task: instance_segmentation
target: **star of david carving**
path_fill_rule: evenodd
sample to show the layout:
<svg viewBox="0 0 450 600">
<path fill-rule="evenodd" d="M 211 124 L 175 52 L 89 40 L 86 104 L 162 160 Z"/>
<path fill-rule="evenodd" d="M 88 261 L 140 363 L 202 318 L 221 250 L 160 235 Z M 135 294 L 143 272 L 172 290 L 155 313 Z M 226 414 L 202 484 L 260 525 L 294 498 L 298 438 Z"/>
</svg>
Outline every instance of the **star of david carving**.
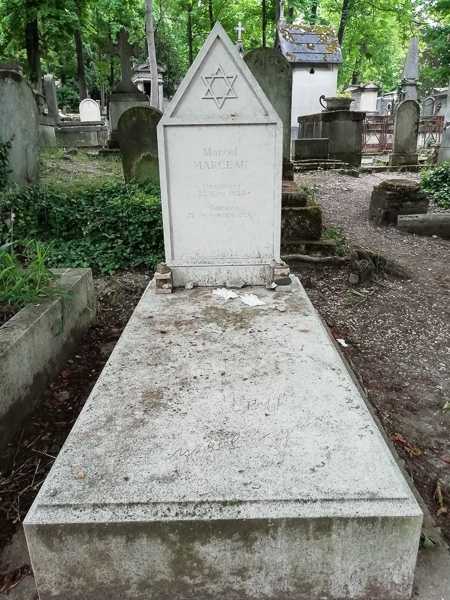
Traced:
<svg viewBox="0 0 450 600">
<path fill-rule="evenodd" d="M 207 89 L 205 93 L 202 97 L 202 99 L 213 99 L 219 109 L 221 109 L 226 99 L 231 98 L 238 98 L 233 88 L 233 85 L 236 79 L 237 75 L 225 75 L 224 71 L 220 65 L 214 69 L 212 76 L 202 76 L 202 79 Z"/>
</svg>

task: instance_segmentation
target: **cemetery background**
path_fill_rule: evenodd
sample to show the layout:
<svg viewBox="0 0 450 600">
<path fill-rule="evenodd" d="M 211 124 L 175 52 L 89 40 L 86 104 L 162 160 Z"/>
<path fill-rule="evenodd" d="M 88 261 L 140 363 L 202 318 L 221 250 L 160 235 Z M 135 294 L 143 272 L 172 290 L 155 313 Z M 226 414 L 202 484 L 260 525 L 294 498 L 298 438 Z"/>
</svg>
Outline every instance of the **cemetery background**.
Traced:
<svg viewBox="0 0 450 600">
<path fill-rule="evenodd" d="M 387 434 L 393 441 L 415 485 L 446 537 L 450 542 L 450 520 L 446 512 L 450 502 L 450 448 L 447 435 L 450 412 L 445 412 L 444 405 L 450 394 L 450 376 L 448 372 L 448 325 L 450 318 L 448 261 L 450 248 L 449 241 L 402 234 L 392 227 L 376 228 L 368 219 L 368 208 L 373 185 L 393 176 L 389 174 L 364 175 L 358 179 L 337 173 L 319 172 L 298 175 L 298 180 L 316 188 L 316 199 L 323 205 L 328 224 L 328 234 L 344 245 L 343 235 L 350 244 L 365 246 L 388 255 L 411 269 L 412 279 L 382 278 L 379 285 L 368 282 L 360 286 L 353 286 L 348 283 L 349 266 L 299 262 L 295 268 L 313 303 L 327 322 L 334 336 L 348 344 L 342 351 L 354 367 Z M 12 472 L 1 473 L 6 480 L 0 503 L 0 547 L 2 547 L 23 518 L 36 493 L 35 484 L 44 478 L 67 435 L 152 273 L 146 272 L 129 272 L 95 279 L 95 283 L 101 306 L 99 318 L 83 340 L 78 350 L 45 394 L 43 406 L 31 416 L 10 446 Z M 42 171 L 43 176 L 72 180 L 80 175 L 95 179 L 109 172 L 115 177 L 119 176 L 117 163 L 72 155 L 70 160 L 52 157 Z M 26 570 L 13 571 L 23 566 L 24 562 L 14 566 L 12 574 L 5 575 L 5 565 L 0 562 L 0 587 L 12 585 Z M 419 561 L 428 561 L 439 566 L 437 556 L 430 550 L 421 552 Z M 435 576 L 435 580 L 448 585 L 448 575 L 445 571 Z M 432 527 L 425 531 L 431 539 L 438 539 L 438 531 Z M 416 180 L 418 176 L 410 173 L 409 178 Z M 34 598 L 18 595 L 23 600 Z"/>
</svg>

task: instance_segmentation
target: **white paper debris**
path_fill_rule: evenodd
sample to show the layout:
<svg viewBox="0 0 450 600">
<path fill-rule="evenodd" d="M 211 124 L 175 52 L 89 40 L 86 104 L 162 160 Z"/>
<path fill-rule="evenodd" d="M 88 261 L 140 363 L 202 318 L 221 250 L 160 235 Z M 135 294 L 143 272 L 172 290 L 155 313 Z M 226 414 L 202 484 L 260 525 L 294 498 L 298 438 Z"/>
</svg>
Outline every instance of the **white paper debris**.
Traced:
<svg viewBox="0 0 450 600">
<path fill-rule="evenodd" d="M 249 306 L 254 306 L 262 305 L 266 304 L 255 295 L 253 294 L 244 294 L 246 295 L 241 295 L 240 298 L 245 304 Z"/>
<path fill-rule="evenodd" d="M 211 293 L 215 295 L 223 298 L 227 300 L 229 299 L 233 299 L 238 297 L 238 295 L 234 292 L 225 288 L 220 288 L 222 289 L 216 289 Z"/>
<path fill-rule="evenodd" d="M 348 347 L 348 344 L 346 343 L 344 339 L 338 338 L 336 340 L 340 345 L 344 347 Z"/>
</svg>

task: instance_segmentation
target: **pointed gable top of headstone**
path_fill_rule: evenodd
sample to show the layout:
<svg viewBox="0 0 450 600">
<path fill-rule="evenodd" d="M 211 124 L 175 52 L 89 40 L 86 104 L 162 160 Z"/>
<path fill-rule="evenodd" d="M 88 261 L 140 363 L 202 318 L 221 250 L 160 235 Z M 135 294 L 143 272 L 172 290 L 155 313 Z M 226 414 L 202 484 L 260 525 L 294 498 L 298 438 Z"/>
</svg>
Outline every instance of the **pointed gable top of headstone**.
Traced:
<svg viewBox="0 0 450 600">
<path fill-rule="evenodd" d="M 207 39 L 173 98 L 162 119 L 163 123 L 173 119 L 192 119 L 196 122 L 218 122 L 232 118 L 238 123 L 245 122 L 250 118 L 254 121 L 260 119 L 264 122 L 280 120 L 278 116 L 256 80 L 244 62 L 235 58 L 239 55 L 220 23 L 216 23 Z"/>
</svg>

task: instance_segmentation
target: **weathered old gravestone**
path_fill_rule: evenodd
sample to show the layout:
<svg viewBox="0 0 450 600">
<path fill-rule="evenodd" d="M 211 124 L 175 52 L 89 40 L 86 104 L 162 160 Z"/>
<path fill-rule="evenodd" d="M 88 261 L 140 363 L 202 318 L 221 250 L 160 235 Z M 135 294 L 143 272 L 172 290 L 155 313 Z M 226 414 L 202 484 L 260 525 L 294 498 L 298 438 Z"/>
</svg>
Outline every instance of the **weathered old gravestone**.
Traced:
<svg viewBox="0 0 450 600">
<path fill-rule="evenodd" d="M 88 98 L 81 101 L 79 105 L 79 109 L 80 119 L 81 122 L 87 122 L 100 123 L 101 121 L 100 108 L 97 102 L 92 99 Z"/>
<path fill-rule="evenodd" d="M 143 182 L 148 181 L 159 182 L 159 166 L 158 155 L 157 126 L 162 116 L 161 111 L 145 106 L 139 106 L 128 109 L 121 115 L 118 125 L 118 134 L 125 180 L 127 182 L 134 180 Z"/>
<path fill-rule="evenodd" d="M 137 43 L 130 45 L 128 33 L 123 27 L 117 36 L 118 40 L 117 43 L 110 43 L 106 50 L 111 57 L 118 56 L 120 60 L 121 76 L 121 80 L 114 88 L 111 95 L 109 105 L 110 129 L 110 140 L 108 145 L 112 148 L 118 146 L 118 135 L 117 128 L 120 117 L 126 110 L 135 106 L 148 106 L 149 102 L 148 97 L 138 89 L 131 79 L 131 67 L 130 60 L 132 56 L 137 57 L 143 52 Z"/>
<path fill-rule="evenodd" d="M 0 104 L 1 108 L 0 129 L 0 139 L 5 143 L 9 141 L 12 145 L 8 155 L 11 172 L 8 180 L 22 186 L 31 184 L 37 181 L 39 170 L 39 136 L 38 111 L 31 86 L 16 71 L 0 70 Z"/>
<path fill-rule="evenodd" d="M 395 118 L 393 146 L 392 152 L 389 157 L 389 164 L 392 166 L 413 165 L 417 165 L 418 161 L 417 145 L 420 113 L 420 106 L 418 102 L 414 100 L 405 100 L 398 105 Z"/>
<path fill-rule="evenodd" d="M 248 53 L 244 56 L 244 60 L 278 114 L 282 120 L 283 128 L 283 161 L 290 161 L 291 133 L 292 72 L 292 71 L 289 63 L 282 53 L 270 48 L 259 48 Z"/>
<path fill-rule="evenodd" d="M 173 273 L 175 287 L 193 280 L 200 285 L 220 285 L 234 281 L 250 284 L 262 284 L 272 280 L 274 264 L 279 263 L 282 155 L 282 125 L 280 119 L 244 62 L 236 59 L 236 52 L 220 26 L 201 51 L 159 123 L 161 179 L 166 260 Z"/>
<path fill-rule="evenodd" d="M 135 600 L 312 600 L 410 599 L 422 514 L 341 358 L 297 279 L 284 276 L 276 287 L 260 285 L 246 288 L 233 300 L 224 300 L 223 291 L 206 287 L 177 289 L 171 294 L 155 294 L 156 280 L 146 291 L 23 524 L 41 600 L 129 598 Z M 220 25 L 216 25 L 159 125 L 165 235 L 171 265 L 179 282 L 194 276 L 202 283 L 223 281 L 230 274 L 262 283 L 275 274 L 273 261 L 279 242 L 280 190 L 281 152 L 280 121 Z"/>
</svg>

